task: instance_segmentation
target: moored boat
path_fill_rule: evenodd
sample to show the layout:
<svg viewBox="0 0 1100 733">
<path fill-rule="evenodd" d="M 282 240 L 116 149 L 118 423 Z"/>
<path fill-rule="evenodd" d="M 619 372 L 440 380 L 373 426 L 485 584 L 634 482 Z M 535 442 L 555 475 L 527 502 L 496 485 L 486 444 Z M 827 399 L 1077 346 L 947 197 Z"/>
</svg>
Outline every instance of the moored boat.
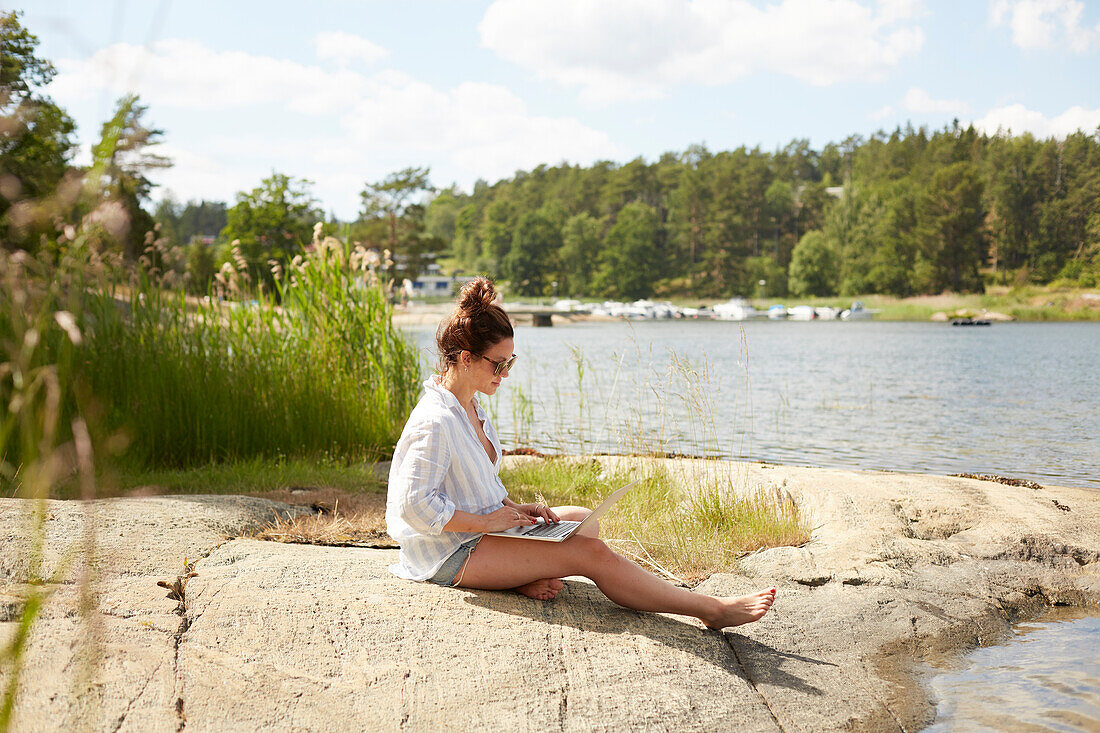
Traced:
<svg viewBox="0 0 1100 733">
<path fill-rule="evenodd" d="M 840 317 L 843 320 L 870 320 L 873 316 L 873 311 L 866 309 L 861 301 L 857 301 L 852 304 L 851 308 L 841 312 Z"/>
<path fill-rule="evenodd" d="M 815 309 L 811 306 L 807 305 L 799 305 L 793 307 L 788 310 L 788 317 L 790 320 L 801 321 L 810 321 L 815 319 L 816 317 Z"/>
<path fill-rule="evenodd" d="M 750 320 L 761 316 L 762 314 L 758 311 L 749 303 L 743 299 L 739 298 L 733 298 L 730 301 L 713 306 L 714 317 L 719 320 L 738 321 Z"/>
</svg>

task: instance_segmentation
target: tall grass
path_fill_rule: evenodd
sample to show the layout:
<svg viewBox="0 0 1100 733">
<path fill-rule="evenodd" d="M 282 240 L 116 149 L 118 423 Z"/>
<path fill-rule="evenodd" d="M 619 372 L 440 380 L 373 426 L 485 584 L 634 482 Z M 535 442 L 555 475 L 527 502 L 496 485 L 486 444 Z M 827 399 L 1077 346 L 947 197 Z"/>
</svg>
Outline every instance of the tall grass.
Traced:
<svg viewBox="0 0 1100 733">
<path fill-rule="evenodd" d="M 381 456 L 392 447 L 418 391 L 418 356 L 390 321 L 390 304 L 372 276 L 368 252 L 351 251 L 333 238 L 315 241 L 311 252 L 294 260 L 285 276 L 278 267 L 275 292 L 248 287 L 246 267 L 222 269 L 213 295 L 199 300 L 164 288 L 160 272 L 140 267 L 132 271 L 95 250 L 90 242 L 79 237 L 63 244 L 63 256 L 56 265 L 42 261 L 37 279 L 71 283 L 65 290 L 74 327 L 83 334 L 83 347 L 60 381 L 78 378 L 102 406 L 103 424 L 130 444 L 124 459 L 144 467 L 181 467 L 257 457 L 330 456 L 359 460 Z M 17 302 L 0 300 L 0 332 L 8 336 Z M 50 362 L 63 346 L 57 338 L 42 344 Z M 62 398 L 61 409 L 69 415 L 75 410 L 73 400 Z M 149 262 L 157 260 L 153 241 L 147 254 Z"/>
</svg>

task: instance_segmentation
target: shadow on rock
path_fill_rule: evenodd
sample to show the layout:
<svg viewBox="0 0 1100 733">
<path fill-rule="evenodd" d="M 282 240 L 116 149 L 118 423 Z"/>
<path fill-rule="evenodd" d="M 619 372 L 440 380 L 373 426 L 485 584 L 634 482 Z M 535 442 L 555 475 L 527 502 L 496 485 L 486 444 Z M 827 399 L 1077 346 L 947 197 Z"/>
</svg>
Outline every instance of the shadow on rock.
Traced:
<svg viewBox="0 0 1100 733">
<path fill-rule="evenodd" d="M 614 604 L 596 588 L 586 583 L 566 580 L 562 591 L 555 600 L 546 602 L 529 599 L 509 590 L 497 591 L 455 588 L 465 594 L 464 601 L 474 606 L 551 625 L 568 626 L 589 634 L 643 636 L 655 642 L 693 656 L 726 672 L 755 684 L 764 683 L 783 687 L 809 694 L 822 695 L 822 690 L 794 674 L 781 669 L 785 663 L 838 666 L 832 663 L 778 650 L 731 630 L 721 632 L 659 614 L 633 611 Z M 749 661 L 748 669 L 743 660 Z"/>
<path fill-rule="evenodd" d="M 749 673 L 749 677 L 757 686 L 762 684 L 786 688 L 806 694 L 818 696 L 825 694 L 823 690 L 800 677 L 782 668 L 785 662 L 800 666 L 808 664 L 835 667 L 840 667 L 834 663 L 779 650 L 761 642 L 727 631 L 727 639 L 739 662 L 749 662 L 743 665 Z"/>
</svg>

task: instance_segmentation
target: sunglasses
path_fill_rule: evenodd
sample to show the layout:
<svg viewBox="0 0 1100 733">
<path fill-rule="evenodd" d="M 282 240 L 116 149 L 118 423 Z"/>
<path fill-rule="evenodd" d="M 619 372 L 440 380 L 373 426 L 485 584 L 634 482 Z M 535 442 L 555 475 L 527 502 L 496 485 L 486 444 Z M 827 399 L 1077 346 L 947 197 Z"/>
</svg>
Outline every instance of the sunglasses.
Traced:
<svg viewBox="0 0 1100 733">
<path fill-rule="evenodd" d="M 500 376 L 505 370 L 510 370 L 518 357 L 514 354 L 509 358 L 498 362 L 483 355 L 478 356 L 494 365 L 494 376 Z"/>
</svg>

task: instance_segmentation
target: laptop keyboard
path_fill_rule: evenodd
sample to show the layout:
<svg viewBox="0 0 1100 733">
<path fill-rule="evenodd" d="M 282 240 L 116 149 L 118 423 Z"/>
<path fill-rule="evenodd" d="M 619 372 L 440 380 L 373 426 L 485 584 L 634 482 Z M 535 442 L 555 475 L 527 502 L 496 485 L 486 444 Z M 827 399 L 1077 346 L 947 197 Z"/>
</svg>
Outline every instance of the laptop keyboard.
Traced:
<svg viewBox="0 0 1100 733">
<path fill-rule="evenodd" d="M 523 534 L 527 536 L 556 537 L 562 536 L 567 534 L 580 522 L 568 521 L 562 521 L 555 524 L 543 524 L 527 529 Z"/>
</svg>

